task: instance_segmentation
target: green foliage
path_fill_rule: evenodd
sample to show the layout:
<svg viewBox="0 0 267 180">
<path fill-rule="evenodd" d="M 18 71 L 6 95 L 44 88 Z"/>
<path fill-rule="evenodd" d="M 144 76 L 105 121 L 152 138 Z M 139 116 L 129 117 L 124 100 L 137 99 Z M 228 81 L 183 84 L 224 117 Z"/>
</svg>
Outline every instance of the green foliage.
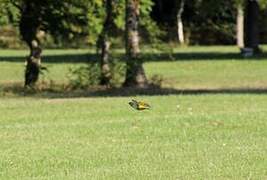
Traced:
<svg viewBox="0 0 267 180">
<path fill-rule="evenodd" d="M 149 82 L 152 86 L 159 87 L 159 89 L 162 85 L 164 80 L 163 75 L 155 74 L 157 75 L 153 75 L 149 80 Z"/>
<path fill-rule="evenodd" d="M 89 33 L 89 43 L 94 44 L 95 44 L 99 35 L 100 34 L 103 27 L 103 23 L 105 15 L 105 8 L 102 0 L 97 0 L 95 1 L 89 1 L 87 17 L 88 17 Z M 154 42 L 160 36 L 162 32 L 158 29 L 157 25 L 152 19 L 150 16 L 151 10 L 152 12 L 153 1 L 151 0 L 141 0 L 140 3 L 140 24 L 141 36 L 147 41 Z M 117 0 L 113 2 L 113 11 L 115 27 L 113 37 L 121 37 L 122 33 L 121 32 L 125 30 L 125 1 L 123 0 Z"/>
<path fill-rule="evenodd" d="M 45 27 L 49 33 L 53 35 L 54 38 L 58 41 L 64 41 L 70 42 L 82 38 L 88 34 L 87 29 L 88 20 L 86 16 L 87 9 L 85 5 L 82 3 L 83 1 L 74 0 L 62 1 L 56 1 L 50 0 L 48 6 L 46 6 L 43 19 L 44 19 L 45 23 Z"/>
<path fill-rule="evenodd" d="M 83 89 L 99 85 L 100 81 L 101 73 L 100 65 L 97 61 L 93 63 L 88 63 L 84 65 L 78 67 L 70 68 L 68 73 L 69 83 L 70 87 L 74 89 Z M 110 85 L 113 86 L 118 86 L 122 83 L 125 72 L 125 66 L 123 63 L 113 59 L 109 65 L 110 65 L 111 71 L 111 80 Z"/>
<path fill-rule="evenodd" d="M 6 6 L 7 8 L 8 4 L 4 2 L 1 2 L 0 0 L 0 25 L 7 25 L 9 22 L 8 14 L 7 10 Z"/>
<path fill-rule="evenodd" d="M 264 9 L 267 7 L 267 1 L 265 0 L 257 0 L 261 8 Z M 236 6 L 241 5 L 243 5 L 244 6 L 247 0 L 236 0 L 234 1 L 236 5 Z"/>
<path fill-rule="evenodd" d="M 18 19 L 19 10 L 12 5 L 9 0 L 0 0 L 0 27 L 6 25 L 15 25 L 17 23 Z"/>
<path fill-rule="evenodd" d="M 86 0 L 88 1 L 74 0 L 61 1 L 45 0 L 40 2 L 32 0 L 26 2 L 32 2 L 37 10 L 39 16 L 42 20 L 42 29 L 44 30 L 56 40 L 53 41 L 49 40 L 48 44 L 57 44 L 49 47 L 64 46 L 70 47 L 70 44 L 83 44 L 82 40 L 90 44 L 95 44 L 99 34 L 101 32 L 105 15 L 105 8 L 102 0 Z M 0 25 L 13 23 L 12 24 L 18 25 L 19 21 L 19 10 L 17 7 L 21 8 L 26 1 L 24 0 L 12 0 L 13 4 L 11 4 L 9 0 L 1 0 L 0 17 Z M 156 24 L 152 22 L 149 13 L 153 4 L 151 0 L 141 0 L 141 27 L 147 27 L 147 32 L 145 28 L 141 28 L 147 33 L 142 33 L 144 37 L 155 37 L 156 31 Z M 117 30 L 121 33 L 115 33 L 114 36 L 121 36 L 123 29 L 124 31 L 125 11 L 125 4 L 124 0 L 117 0 L 114 4 L 114 18 Z M 146 36 L 151 34 L 153 36 Z"/>
<path fill-rule="evenodd" d="M 267 7 L 267 1 L 265 0 L 259 0 L 260 7 L 264 9 L 266 9 Z"/>
<path fill-rule="evenodd" d="M 215 44 L 218 42 L 228 44 L 233 44 L 235 37 L 235 27 L 236 21 L 235 17 L 236 9 L 235 5 L 229 1 L 219 1 L 208 0 L 204 1 L 195 1 L 195 3 L 187 3 L 187 5 L 193 12 L 189 15 L 185 17 L 185 26 L 189 27 L 188 29 L 190 36 L 191 44 L 195 44 L 199 43 L 204 44 Z M 185 12 L 185 14 L 189 12 Z"/>
<path fill-rule="evenodd" d="M 88 21 L 88 43 L 91 44 L 95 44 L 101 31 L 102 31 L 105 14 L 105 9 L 103 0 L 89 0 L 87 3 L 87 13 L 86 13 Z"/>
<path fill-rule="evenodd" d="M 54 47 L 87 47 L 89 44 L 94 46 L 103 27 L 103 22 L 105 18 L 105 8 L 103 0 L 66 0 L 62 1 L 58 0 L 44 0 L 40 1 L 32 0 L 0 0 L 0 28 L 7 26 L 19 26 L 20 10 L 16 7 L 21 7 L 24 2 L 31 2 L 37 10 L 37 15 L 42 21 L 42 29 L 46 31 L 48 37 L 44 43 L 45 46 Z M 216 1 L 212 0 L 191 0 L 186 2 L 183 16 L 186 39 L 189 39 L 191 44 L 214 44 L 216 43 L 231 44 L 235 42 L 236 5 L 245 4 L 246 0 L 238 0 L 230 1 L 220 0 Z M 142 43 L 156 43 L 160 40 L 168 40 L 175 41 L 176 37 L 176 22 L 177 0 L 170 0 L 166 1 L 162 0 L 140 0 L 140 32 Z M 113 30 L 113 39 L 116 44 L 121 45 L 124 37 L 123 33 L 125 26 L 125 0 L 117 0 L 113 2 L 114 6 L 113 10 L 115 26 Z M 153 8 L 157 10 L 154 6 L 161 2 L 163 8 L 163 14 L 161 14 L 163 22 L 153 15 L 156 12 L 151 13 Z M 258 0 L 262 10 L 261 18 L 264 22 L 264 10 L 267 6 L 267 0 Z M 266 29 L 261 25 L 262 38 L 265 42 Z M 2 47 L 15 47 L 2 41 Z M 161 28 L 157 28 L 160 24 Z M 265 22 L 260 23 L 265 25 Z"/>
<path fill-rule="evenodd" d="M 114 8 L 113 7 L 114 13 L 115 15 L 116 13 L 116 17 L 114 19 L 115 24 L 118 29 L 122 31 L 123 30 L 125 30 L 125 0 L 116 0 L 115 3 L 116 1 Z"/>
<path fill-rule="evenodd" d="M 110 61 L 111 77 L 112 77 L 111 80 L 110 85 L 116 87 L 116 86 L 120 86 L 123 83 L 125 75 L 126 70 L 126 66 L 123 62 L 118 59 L 112 58 L 111 63 Z"/>
<path fill-rule="evenodd" d="M 141 0 L 140 3 L 140 20 L 141 34 L 142 36 L 147 42 L 152 43 L 158 43 L 159 41 L 159 36 L 160 38 L 163 34 L 164 36 L 164 32 L 160 30 L 155 21 L 151 18 L 150 14 L 152 10 L 152 7 L 154 4 L 152 0 Z"/>
<path fill-rule="evenodd" d="M 20 25 L 21 34 L 24 40 L 27 33 L 29 34 L 33 34 L 32 30 L 37 28 L 45 31 L 55 39 L 54 43 L 63 42 L 70 42 L 82 38 L 87 35 L 87 25 L 88 21 L 86 17 L 86 13 L 87 9 L 81 2 L 85 1 L 73 0 L 60 1 L 48 0 L 39 1 L 31 0 L 10 0 L 7 4 L 7 11 L 6 13 L 10 19 L 14 22 L 15 25 Z"/>
<path fill-rule="evenodd" d="M 81 66 L 77 68 L 70 68 L 68 78 L 69 76 L 69 81 L 70 87 L 75 89 L 80 88 L 86 88 L 90 86 L 94 86 L 99 84 L 99 81 L 101 73 L 99 63 L 89 63 L 85 66 Z"/>
<path fill-rule="evenodd" d="M 19 38 L 19 35 L 15 28 L 11 26 L 7 25 L 0 27 L 0 47 L 5 48 L 15 48 L 15 49 L 23 47 L 23 46 Z"/>
<path fill-rule="evenodd" d="M 235 5 L 235 6 L 239 6 L 242 5 L 243 6 L 244 5 L 246 0 L 236 0 L 234 1 Z"/>
</svg>

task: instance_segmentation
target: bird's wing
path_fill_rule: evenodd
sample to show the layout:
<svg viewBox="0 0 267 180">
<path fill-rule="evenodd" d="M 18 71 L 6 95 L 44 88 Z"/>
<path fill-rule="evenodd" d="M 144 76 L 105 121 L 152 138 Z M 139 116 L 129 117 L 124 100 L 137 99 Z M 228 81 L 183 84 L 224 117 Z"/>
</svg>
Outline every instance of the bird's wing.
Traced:
<svg viewBox="0 0 267 180">
<path fill-rule="evenodd" d="M 150 107 L 151 106 L 147 103 L 141 101 L 139 102 L 138 103 L 138 107 L 141 109 L 149 109 Z"/>
</svg>

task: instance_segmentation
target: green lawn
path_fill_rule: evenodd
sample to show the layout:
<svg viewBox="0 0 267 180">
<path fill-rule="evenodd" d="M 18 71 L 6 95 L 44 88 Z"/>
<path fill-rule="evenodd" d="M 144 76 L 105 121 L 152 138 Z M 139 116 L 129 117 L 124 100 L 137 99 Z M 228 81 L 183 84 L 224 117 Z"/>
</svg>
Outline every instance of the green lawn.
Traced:
<svg viewBox="0 0 267 180">
<path fill-rule="evenodd" d="M 232 46 L 219 46 L 203 47 L 199 47 L 181 48 L 177 48 L 173 51 L 175 55 L 171 59 L 168 55 L 158 56 L 156 55 L 163 53 L 145 49 L 145 53 L 152 54 L 144 56 L 145 63 L 144 64 L 148 77 L 150 78 L 154 75 L 160 75 L 163 79 L 163 87 L 169 87 L 179 89 L 209 89 L 232 88 L 267 88 L 267 60 L 267 55 L 254 58 L 246 59 L 238 54 L 238 49 Z M 69 49 L 71 50 L 44 50 L 44 54 L 43 65 L 49 68 L 49 72 L 42 76 L 41 79 L 50 80 L 61 83 L 67 83 L 68 81 L 69 68 L 79 67 L 81 65 L 88 59 L 88 52 L 92 53 L 94 51 Z M 24 61 L 28 51 L 20 50 L 0 50 L 0 65 L 1 69 L 0 84 L 12 83 L 16 82 L 17 83 L 23 84 L 24 72 Z M 93 60 L 95 59 L 90 53 L 89 58 Z M 267 50 L 266 45 L 262 48 Z"/>
<path fill-rule="evenodd" d="M 114 96 L 90 95 L 73 98 L 56 95 L 51 96 L 48 91 L 41 96 L 0 95 L 0 179 L 267 179 L 267 59 L 263 56 L 248 60 L 236 55 L 238 51 L 233 47 L 193 47 L 176 49 L 177 54 L 171 59 L 164 55 L 158 58 L 154 56 L 146 56 L 145 68 L 148 76 L 163 75 L 163 88 L 169 88 L 173 90 L 170 95 L 161 95 L 157 94 L 142 96 L 134 93 L 128 96 Z M 85 59 L 86 50 L 48 50 L 43 52 L 49 62 L 43 62 L 50 70 L 46 78 L 54 80 L 58 82 L 67 81 L 66 75 L 69 67 L 81 65 Z M 23 58 L 28 52 L 0 50 L 0 85 L 4 86 L 15 82 L 21 84 L 23 80 Z M 152 109 L 148 111 L 137 112 L 128 105 L 128 101 L 133 98 L 144 100 L 151 104 Z"/>
</svg>

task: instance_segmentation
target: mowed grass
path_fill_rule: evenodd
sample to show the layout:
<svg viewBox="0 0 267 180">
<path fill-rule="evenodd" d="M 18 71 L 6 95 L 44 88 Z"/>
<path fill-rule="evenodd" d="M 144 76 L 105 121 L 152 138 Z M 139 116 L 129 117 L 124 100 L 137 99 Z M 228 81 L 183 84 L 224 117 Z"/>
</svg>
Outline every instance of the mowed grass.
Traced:
<svg viewBox="0 0 267 180">
<path fill-rule="evenodd" d="M 66 98 L 60 95 L 24 96 L 18 95 L 14 96 L 0 95 L 0 179 L 267 179 L 267 96 L 266 92 L 267 70 L 267 59 L 263 56 L 250 59 L 244 59 L 237 55 L 238 51 L 235 47 L 192 47 L 175 49 L 175 54 L 170 58 L 166 55 L 159 56 L 160 52 L 145 56 L 146 60 L 144 66 L 148 76 L 159 75 L 163 76 L 163 88 L 171 88 L 178 91 L 168 95 L 141 96 L 137 94 L 123 97 L 117 96 L 84 96 L 73 98 Z M 45 78 L 61 83 L 67 81 L 68 68 L 82 65 L 86 59 L 87 50 L 46 50 L 43 64 L 49 67 L 49 71 Z M 0 50 L 0 85 L 18 83 L 23 85 L 23 56 L 27 55 L 27 51 Z M 152 106 L 151 110 L 139 112 L 131 108 L 127 103 L 133 98 L 149 102 Z M 218 90 L 205 93 L 195 93 L 202 90 Z M 236 92 L 226 91 L 232 89 L 241 90 Z"/>
<path fill-rule="evenodd" d="M 186 179 L 267 179 L 267 130 L 267 95 L 222 95 L 154 96 L 150 97 L 146 96 L 138 97 L 151 103 L 152 107 L 151 111 L 138 112 L 130 108 L 127 103 L 131 99 L 127 97 L 105 98 L 44 99 L 24 98 L 2 98 L 0 102 L 0 179 L 27 179 L 31 178 L 42 179 Z"/>
<path fill-rule="evenodd" d="M 48 71 L 44 71 L 44 75 L 41 75 L 40 80 L 49 80 L 56 81 L 60 83 L 64 82 L 68 82 L 69 69 L 72 68 L 78 67 L 85 64 L 88 59 L 87 53 L 92 52 L 88 50 L 74 49 L 69 50 L 44 50 L 43 55 L 44 53 L 43 61 L 42 65 L 48 68 Z M 23 84 L 24 79 L 25 61 L 27 56 L 29 52 L 26 50 L 0 50 L 0 61 L 1 71 L 0 80 L 0 84 L 13 83 L 19 83 Z"/>
</svg>

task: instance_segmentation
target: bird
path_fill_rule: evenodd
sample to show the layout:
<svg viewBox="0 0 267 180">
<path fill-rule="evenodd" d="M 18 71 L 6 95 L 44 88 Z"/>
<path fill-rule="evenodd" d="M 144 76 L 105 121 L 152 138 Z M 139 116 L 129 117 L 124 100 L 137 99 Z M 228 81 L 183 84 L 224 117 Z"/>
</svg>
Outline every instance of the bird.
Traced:
<svg viewBox="0 0 267 180">
<path fill-rule="evenodd" d="M 144 110 L 152 108 L 151 107 L 148 103 L 140 101 L 135 101 L 137 100 L 131 99 L 133 100 L 129 102 L 129 105 L 135 109 L 138 110 Z"/>
</svg>

